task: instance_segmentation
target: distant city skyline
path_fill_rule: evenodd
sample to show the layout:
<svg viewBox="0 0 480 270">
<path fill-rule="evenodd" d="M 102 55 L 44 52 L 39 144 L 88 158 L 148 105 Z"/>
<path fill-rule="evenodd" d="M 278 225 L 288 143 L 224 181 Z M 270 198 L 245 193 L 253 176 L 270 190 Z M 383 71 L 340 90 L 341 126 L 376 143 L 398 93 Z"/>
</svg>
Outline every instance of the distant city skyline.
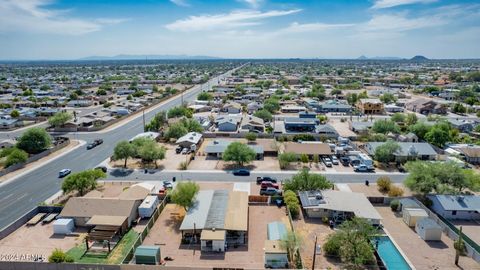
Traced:
<svg viewBox="0 0 480 270">
<path fill-rule="evenodd" d="M 177 55 L 206 56 L 226 58 L 304 58 L 353 59 L 363 55 L 370 57 L 394 57 L 409 58 L 418 55 L 439 59 L 458 58 L 480 58 L 480 2 L 472 0 L 455 1 L 447 0 L 317 0 L 301 1 L 243 0 L 218 1 L 210 0 L 116 0 L 83 1 L 51 0 L 0 0 L 0 60 L 72 60 L 92 56 L 139 55 Z"/>
</svg>

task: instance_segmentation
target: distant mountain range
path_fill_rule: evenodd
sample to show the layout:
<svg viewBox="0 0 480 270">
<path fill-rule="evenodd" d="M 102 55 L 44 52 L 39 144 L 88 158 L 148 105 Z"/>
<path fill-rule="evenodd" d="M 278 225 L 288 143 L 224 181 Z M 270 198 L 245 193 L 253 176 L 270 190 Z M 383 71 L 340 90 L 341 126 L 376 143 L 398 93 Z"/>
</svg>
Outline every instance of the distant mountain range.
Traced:
<svg viewBox="0 0 480 270">
<path fill-rule="evenodd" d="M 208 60 L 221 59 L 223 58 L 208 56 L 204 56 L 198 55 L 194 56 L 184 55 L 132 55 L 120 54 L 122 55 L 110 56 L 91 56 L 79 59 L 78 60 L 88 61 L 93 60 L 142 60 L 146 59 L 151 60 Z"/>
<path fill-rule="evenodd" d="M 420 55 L 417 55 L 411 58 L 411 59 L 396 57 L 381 56 L 371 57 L 367 57 L 363 55 L 359 57 L 356 59 L 361 60 L 406 60 L 417 61 L 421 61 L 430 60 L 424 56 Z"/>
</svg>

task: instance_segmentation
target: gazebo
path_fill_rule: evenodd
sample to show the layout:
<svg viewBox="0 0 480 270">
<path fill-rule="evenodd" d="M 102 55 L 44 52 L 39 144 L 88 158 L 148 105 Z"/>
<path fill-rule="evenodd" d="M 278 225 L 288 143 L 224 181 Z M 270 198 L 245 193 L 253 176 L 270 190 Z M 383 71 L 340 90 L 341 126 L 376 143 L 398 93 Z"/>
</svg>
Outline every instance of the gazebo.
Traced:
<svg viewBox="0 0 480 270">
<path fill-rule="evenodd" d="M 89 251 L 89 241 L 99 241 L 97 242 L 107 241 L 108 249 L 109 254 L 111 250 L 111 246 L 110 244 L 116 235 L 123 236 L 127 230 L 128 226 L 128 216 L 111 216 L 99 215 L 95 215 L 90 218 L 86 224 L 93 227 L 90 231 L 85 239 L 86 245 L 86 250 Z"/>
</svg>

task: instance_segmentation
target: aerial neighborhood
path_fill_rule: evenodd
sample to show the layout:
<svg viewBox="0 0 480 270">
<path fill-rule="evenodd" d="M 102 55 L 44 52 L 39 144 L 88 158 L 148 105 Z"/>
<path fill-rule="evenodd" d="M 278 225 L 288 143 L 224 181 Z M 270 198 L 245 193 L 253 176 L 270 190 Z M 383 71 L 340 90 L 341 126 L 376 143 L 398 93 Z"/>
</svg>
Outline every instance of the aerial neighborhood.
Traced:
<svg viewBox="0 0 480 270">
<path fill-rule="evenodd" d="M 430 60 L 417 56 L 414 60 L 253 60 L 137 61 L 0 64 L 0 192 L 3 196 L 0 208 L 0 269 L 382 269 L 406 270 L 421 269 L 480 269 L 480 62 L 476 60 Z"/>
</svg>

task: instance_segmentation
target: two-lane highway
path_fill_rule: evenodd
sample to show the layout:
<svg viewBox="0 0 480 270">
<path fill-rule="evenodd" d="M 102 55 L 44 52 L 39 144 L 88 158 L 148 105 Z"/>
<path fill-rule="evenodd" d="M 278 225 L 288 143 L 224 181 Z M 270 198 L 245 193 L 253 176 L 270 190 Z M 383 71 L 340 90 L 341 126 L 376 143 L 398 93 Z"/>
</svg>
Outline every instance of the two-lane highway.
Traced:
<svg viewBox="0 0 480 270">
<path fill-rule="evenodd" d="M 96 138 L 102 138 L 105 143 L 91 150 L 86 150 L 86 147 L 81 147 L 68 153 L 60 158 L 51 161 L 43 166 L 32 171 L 14 180 L 0 186 L 0 228 L 3 228 L 60 190 L 62 179 L 58 179 L 58 173 L 61 169 L 68 168 L 75 172 L 93 168 L 110 156 L 116 143 L 121 140 L 127 140 L 139 133 L 143 131 L 143 124 L 142 115 L 139 114 L 120 126 L 103 133 L 98 132 L 89 134 L 90 133 L 68 134 L 72 137 L 89 142 Z M 203 89 L 207 89 L 211 86 L 216 85 L 219 81 L 232 73 L 235 69 L 210 80 L 202 86 L 198 85 L 187 91 L 183 95 L 183 100 L 188 101 L 193 100 Z M 157 106 L 154 110 L 144 113 L 147 122 L 158 112 L 163 110 L 167 110 L 175 106 L 181 105 L 182 96 L 179 95 Z"/>
</svg>

